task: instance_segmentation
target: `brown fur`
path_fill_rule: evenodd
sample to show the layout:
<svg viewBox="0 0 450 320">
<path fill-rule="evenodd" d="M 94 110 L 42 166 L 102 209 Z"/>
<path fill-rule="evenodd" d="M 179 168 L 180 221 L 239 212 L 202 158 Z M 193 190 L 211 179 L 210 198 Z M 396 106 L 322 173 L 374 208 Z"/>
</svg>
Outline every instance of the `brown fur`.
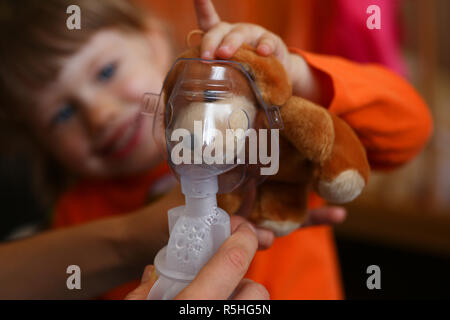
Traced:
<svg viewBox="0 0 450 320">
<path fill-rule="evenodd" d="M 232 215 L 244 207 L 250 212 L 249 219 L 257 224 L 266 221 L 290 221 L 302 224 L 306 218 L 308 193 L 311 189 L 321 194 L 317 184 L 322 183 L 323 196 L 332 193 L 343 202 L 349 199 L 348 194 L 340 190 L 326 190 L 326 188 L 349 187 L 352 195 L 359 194 L 368 181 L 370 171 L 365 150 L 355 133 L 344 121 L 324 108 L 302 98 L 292 96 L 292 90 L 287 74 L 279 61 L 274 56 L 260 57 L 250 46 L 242 46 L 231 60 L 241 63 L 254 78 L 263 98 L 267 104 L 279 106 L 285 129 L 280 132 L 280 168 L 278 174 L 270 177 L 250 195 L 240 191 L 218 196 L 219 205 Z M 353 178 L 342 178 L 339 184 L 334 184 L 336 178 L 345 170 L 353 170 L 362 177 L 363 185 L 356 183 Z M 180 57 L 199 58 L 199 48 L 186 50 Z M 178 73 L 174 72 L 166 87 L 166 96 L 169 94 Z"/>
</svg>

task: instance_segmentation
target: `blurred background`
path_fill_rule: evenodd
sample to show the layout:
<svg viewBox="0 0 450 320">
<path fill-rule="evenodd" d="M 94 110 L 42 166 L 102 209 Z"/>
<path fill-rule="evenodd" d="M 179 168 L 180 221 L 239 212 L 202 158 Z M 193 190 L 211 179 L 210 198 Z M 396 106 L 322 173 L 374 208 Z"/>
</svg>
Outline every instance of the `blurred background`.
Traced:
<svg viewBox="0 0 450 320">
<path fill-rule="evenodd" d="M 450 108 L 450 44 L 448 33 L 450 26 L 450 0 L 304 0 L 214 0 L 215 7 L 224 21 L 257 23 L 278 34 L 291 46 L 322 53 L 340 55 L 355 61 L 381 63 L 409 80 L 427 101 L 434 118 L 434 134 L 426 149 L 415 160 L 393 172 L 373 173 L 370 183 L 362 196 L 348 206 L 349 214 L 346 222 L 336 228 L 336 237 L 346 298 L 449 298 L 450 277 L 448 273 L 450 266 Z M 49 219 L 52 205 L 52 193 L 45 199 L 38 199 L 34 190 L 39 187 L 42 178 L 34 174 L 41 161 L 30 152 L 29 147 L 12 143 L 5 128 L 0 127 L 0 201 L 2 205 L 0 216 L 0 241 L 29 235 L 44 228 Z M 166 21 L 173 35 L 176 48 L 183 50 L 185 33 L 196 27 L 194 9 L 191 1 L 179 0 L 173 1 L 139 0 Z M 372 264 L 380 266 L 382 290 L 368 290 L 365 283 L 367 267 Z M 381 8 L 381 30 L 369 30 L 366 26 L 367 17 L 366 8 L 374 3 Z"/>
</svg>

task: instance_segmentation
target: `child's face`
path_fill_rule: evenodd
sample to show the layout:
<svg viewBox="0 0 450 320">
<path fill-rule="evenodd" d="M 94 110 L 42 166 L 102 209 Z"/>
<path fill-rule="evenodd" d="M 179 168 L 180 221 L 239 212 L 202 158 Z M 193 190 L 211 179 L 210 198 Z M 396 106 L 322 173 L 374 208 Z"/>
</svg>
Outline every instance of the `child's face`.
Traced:
<svg viewBox="0 0 450 320">
<path fill-rule="evenodd" d="M 61 72 L 56 81 L 38 94 L 37 105 L 27 117 L 43 145 L 71 171 L 83 176 L 96 177 L 105 177 L 120 176 L 136 173 L 148 169 L 158 161 L 159 153 L 152 138 L 152 118 L 140 116 L 140 104 L 144 92 L 159 92 L 171 60 L 169 44 L 160 33 L 141 34 L 114 30 L 104 30 L 97 33 L 76 53 L 64 61 Z"/>
</svg>

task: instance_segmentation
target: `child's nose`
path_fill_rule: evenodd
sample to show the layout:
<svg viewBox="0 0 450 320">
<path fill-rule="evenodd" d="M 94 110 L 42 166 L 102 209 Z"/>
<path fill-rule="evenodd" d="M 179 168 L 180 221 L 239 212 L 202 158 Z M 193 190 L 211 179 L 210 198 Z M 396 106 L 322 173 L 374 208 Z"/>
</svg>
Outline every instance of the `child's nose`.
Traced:
<svg viewBox="0 0 450 320">
<path fill-rule="evenodd" d="M 120 111 L 120 107 L 118 103 L 111 97 L 104 95 L 102 96 L 97 96 L 91 103 L 87 105 L 86 112 L 86 121 L 89 129 L 93 135 L 105 129 L 107 126 L 112 124 L 118 115 Z"/>
</svg>

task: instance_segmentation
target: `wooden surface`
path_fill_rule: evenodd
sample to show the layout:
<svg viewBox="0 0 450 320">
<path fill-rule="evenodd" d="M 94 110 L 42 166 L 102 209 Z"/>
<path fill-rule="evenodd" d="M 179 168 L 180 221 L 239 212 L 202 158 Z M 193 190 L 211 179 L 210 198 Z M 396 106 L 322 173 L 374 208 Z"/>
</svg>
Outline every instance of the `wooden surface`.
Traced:
<svg viewBox="0 0 450 320">
<path fill-rule="evenodd" d="M 420 212 L 420 210 L 413 212 L 409 209 L 409 212 L 402 211 L 402 208 L 393 209 L 371 206 L 356 203 L 347 206 L 348 212 L 348 216 L 345 222 L 336 228 L 336 232 L 337 236 L 342 236 L 374 242 L 386 245 L 402 247 L 406 249 L 417 250 L 445 256 L 450 256 L 450 215 L 447 213 L 440 213 Z"/>
<path fill-rule="evenodd" d="M 442 48 L 448 47 L 450 42 L 446 40 L 444 44 L 438 41 L 438 34 L 448 34 L 448 14 L 440 11 L 449 6 L 446 0 L 434 1 L 436 0 L 424 1 L 419 0 L 404 3 L 410 21 L 405 28 L 409 42 L 409 55 L 414 57 L 411 67 L 413 81 L 429 105 L 434 117 L 434 134 L 429 144 L 420 157 L 403 169 L 397 170 L 368 186 L 369 190 L 359 199 L 347 206 L 349 213 L 347 220 L 341 225 L 336 227 L 337 235 L 358 239 L 446 256 L 450 256 L 450 171 L 449 167 L 450 115 L 448 104 L 450 97 L 450 79 L 448 70 L 437 62 Z"/>
</svg>

